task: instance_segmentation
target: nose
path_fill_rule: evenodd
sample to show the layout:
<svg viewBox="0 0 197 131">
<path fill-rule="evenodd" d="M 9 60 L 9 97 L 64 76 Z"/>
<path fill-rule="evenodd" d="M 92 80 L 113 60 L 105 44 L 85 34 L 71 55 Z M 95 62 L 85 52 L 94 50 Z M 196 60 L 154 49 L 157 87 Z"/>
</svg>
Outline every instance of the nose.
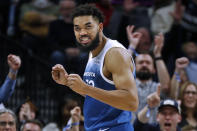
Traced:
<svg viewBox="0 0 197 131">
<path fill-rule="evenodd" d="M 168 121 L 171 117 L 171 114 L 166 114 L 165 117 Z"/>
<path fill-rule="evenodd" d="M 87 33 L 88 32 L 84 29 L 81 29 L 80 34 L 80 36 L 86 35 Z"/>
<path fill-rule="evenodd" d="M 11 128 L 9 127 L 11 126 L 7 123 L 5 127 L 7 129 Z"/>
<path fill-rule="evenodd" d="M 147 63 L 145 62 L 143 62 L 142 65 L 143 67 L 147 67 Z"/>
<path fill-rule="evenodd" d="M 191 91 L 188 95 L 189 97 L 193 97 L 194 96 L 192 92 Z"/>
</svg>

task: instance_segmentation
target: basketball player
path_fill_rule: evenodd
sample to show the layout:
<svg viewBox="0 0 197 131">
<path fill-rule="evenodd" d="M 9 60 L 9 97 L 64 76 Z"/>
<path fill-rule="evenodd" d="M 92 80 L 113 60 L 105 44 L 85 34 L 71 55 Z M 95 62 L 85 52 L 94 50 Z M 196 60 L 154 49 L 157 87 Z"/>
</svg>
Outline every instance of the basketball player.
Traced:
<svg viewBox="0 0 197 131">
<path fill-rule="evenodd" d="M 90 53 L 89 59 L 84 73 L 83 81 L 78 74 L 68 74 L 62 65 L 56 64 L 52 69 L 52 78 L 59 84 L 67 86 L 75 92 L 85 96 L 85 101 L 83 110 L 84 114 L 84 126 L 86 131 L 133 131 L 133 127 L 130 122 L 131 118 L 131 111 L 136 111 L 138 107 L 138 98 L 135 80 L 135 68 L 134 63 L 131 57 L 127 51 L 118 41 L 110 39 L 104 36 L 103 31 L 103 16 L 101 12 L 95 7 L 91 5 L 86 4 L 77 7 L 73 13 L 73 18 L 74 30 L 75 36 L 77 41 L 76 42 L 79 48 Z M 140 35 L 135 34 L 137 41 L 140 37 Z"/>
</svg>

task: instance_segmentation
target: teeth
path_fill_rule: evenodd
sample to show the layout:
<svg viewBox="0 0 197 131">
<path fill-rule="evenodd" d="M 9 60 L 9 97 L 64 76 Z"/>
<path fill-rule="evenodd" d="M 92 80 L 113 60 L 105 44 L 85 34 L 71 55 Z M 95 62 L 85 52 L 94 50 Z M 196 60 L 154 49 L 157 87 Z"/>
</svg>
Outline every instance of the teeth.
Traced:
<svg viewBox="0 0 197 131">
<path fill-rule="evenodd" d="M 88 40 L 88 37 L 85 37 L 81 38 L 81 40 L 86 41 Z"/>
</svg>

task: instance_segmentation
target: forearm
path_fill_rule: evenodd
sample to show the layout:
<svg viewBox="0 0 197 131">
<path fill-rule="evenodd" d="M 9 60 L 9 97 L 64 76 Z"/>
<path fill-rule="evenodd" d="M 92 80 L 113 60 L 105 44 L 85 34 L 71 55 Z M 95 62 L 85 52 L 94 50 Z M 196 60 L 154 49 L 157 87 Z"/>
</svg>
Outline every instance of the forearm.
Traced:
<svg viewBox="0 0 197 131">
<path fill-rule="evenodd" d="M 179 82 L 176 77 L 177 77 L 174 72 L 171 82 L 170 93 L 171 98 L 174 99 L 178 99 L 179 91 Z"/>
<path fill-rule="evenodd" d="M 16 80 L 17 73 L 18 71 L 17 70 L 15 71 L 11 69 L 10 68 L 8 75 L 9 78 L 13 80 Z"/>
<path fill-rule="evenodd" d="M 131 54 L 131 56 L 136 52 L 134 47 L 130 45 L 129 44 L 128 49 L 129 54 Z"/>
<path fill-rule="evenodd" d="M 167 92 L 169 91 L 170 77 L 168 71 L 164 62 L 162 59 L 156 61 L 156 66 L 158 75 L 159 81 L 160 82 L 162 91 Z"/>
<path fill-rule="evenodd" d="M 136 91 L 119 90 L 114 90 L 108 91 L 98 88 L 93 87 L 91 86 L 87 86 L 86 92 L 85 94 L 98 100 L 102 102 L 110 105 L 114 107 L 122 110 L 135 111 L 137 110 L 138 106 L 138 98 L 137 93 L 133 93 Z"/>
<path fill-rule="evenodd" d="M 139 121 L 145 124 L 146 123 L 148 123 L 148 119 L 149 120 L 147 116 L 146 115 L 148 111 L 148 106 L 145 106 L 137 115 Z"/>
<path fill-rule="evenodd" d="M 13 80 L 9 78 L 9 77 L 8 75 L 5 81 L 0 89 L 0 102 L 5 101 L 6 101 L 13 92 L 15 87 L 16 81 L 17 80 Z"/>
</svg>

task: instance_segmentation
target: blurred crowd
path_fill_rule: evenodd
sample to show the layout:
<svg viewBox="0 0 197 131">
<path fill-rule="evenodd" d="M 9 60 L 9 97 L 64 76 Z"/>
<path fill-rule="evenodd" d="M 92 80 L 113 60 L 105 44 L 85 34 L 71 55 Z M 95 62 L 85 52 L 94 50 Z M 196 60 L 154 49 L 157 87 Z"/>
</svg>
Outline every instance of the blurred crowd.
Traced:
<svg viewBox="0 0 197 131">
<path fill-rule="evenodd" d="M 0 0 L 0 67 L 1 71 L 0 80 L 0 128 L 13 128 L 25 131 L 29 128 L 38 131 L 54 131 L 65 130 L 83 131 L 83 116 L 82 114 L 84 98 L 73 92 L 68 88 L 56 84 L 51 78 L 51 67 L 57 63 L 62 64 L 69 73 L 77 73 L 82 77 L 88 57 L 87 52 L 83 52 L 76 47 L 71 14 L 75 7 L 81 4 L 88 3 L 93 4 L 101 10 L 105 16 L 104 27 L 104 33 L 107 37 L 117 40 L 125 46 L 134 58 L 136 66 L 136 83 L 138 91 L 139 103 L 138 111 L 133 113 L 131 122 L 134 123 L 134 128 L 144 131 L 153 123 L 159 123 L 160 128 L 176 128 L 176 125 L 183 130 L 188 131 L 197 130 L 197 36 L 197 0 L 94 0 L 10 0 L 8 1 Z M 162 108 L 166 105 L 170 105 L 176 109 L 176 113 Z M 10 119 L 10 123 L 2 122 L 6 119 Z M 162 118 L 164 115 L 173 117 L 166 117 Z M 168 104 L 164 102 L 169 99 Z M 136 38 L 141 38 L 136 42 Z M 138 128 L 145 126 L 145 128 Z"/>
</svg>

